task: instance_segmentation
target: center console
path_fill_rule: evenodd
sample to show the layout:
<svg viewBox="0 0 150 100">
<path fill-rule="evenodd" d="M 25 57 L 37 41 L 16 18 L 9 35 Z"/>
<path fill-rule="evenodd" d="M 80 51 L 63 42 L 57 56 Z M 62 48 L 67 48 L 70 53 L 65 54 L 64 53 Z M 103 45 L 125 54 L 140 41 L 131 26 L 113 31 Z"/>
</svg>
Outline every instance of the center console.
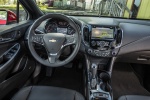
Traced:
<svg viewBox="0 0 150 100">
<path fill-rule="evenodd" d="M 86 79 L 86 96 L 88 100 L 113 100 L 113 94 L 111 86 L 111 75 L 113 63 L 116 56 L 122 43 L 122 38 L 123 34 L 121 29 L 116 25 L 111 26 L 111 25 L 88 25 L 84 27 L 83 32 L 83 42 L 85 46 L 85 54 L 86 60 L 85 69 L 86 69 L 85 73 L 87 78 Z"/>
<path fill-rule="evenodd" d="M 87 95 L 86 93 L 87 100 L 113 100 L 113 94 L 111 86 L 111 75 L 105 70 L 100 70 L 98 66 L 99 65 L 95 63 L 91 63 L 88 70 L 86 71 L 87 75 L 87 84 L 88 82 L 86 89 L 86 91 Z"/>
<path fill-rule="evenodd" d="M 98 71 L 98 66 L 96 64 L 92 64 L 91 66 L 91 70 L 90 68 L 88 79 L 89 79 L 89 86 L 88 84 L 89 91 L 88 89 L 89 93 L 89 100 L 112 100 L 112 89 L 110 85 L 110 76 L 107 72 L 103 71 Z"/>
<path fill-rule="evenodd" d="M 116 48 L 119 48 L 121 44 L 122 36 L 122 30 L 117 26 L 103 26 L 95 25 L 91 25 L 89 29 L 89 27 L 85 27 L 84 30 L 85 31 L 84 34 L 83 39 L 84 37 L 84 42 L 86 45 L 86 52 L 90 55 L 98 57 L 112 57 L 117 55 L 118 49 Z"/>
</svg>

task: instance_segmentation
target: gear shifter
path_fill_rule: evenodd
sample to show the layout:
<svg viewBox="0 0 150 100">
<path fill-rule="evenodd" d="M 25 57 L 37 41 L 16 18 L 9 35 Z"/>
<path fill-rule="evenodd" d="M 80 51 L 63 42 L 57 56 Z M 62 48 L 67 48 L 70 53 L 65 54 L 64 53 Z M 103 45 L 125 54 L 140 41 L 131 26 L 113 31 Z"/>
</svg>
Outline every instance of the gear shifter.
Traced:
<svg viewBox="0 0 150 100">
<path fill-rule="evenodd" d="M 97 81 L 96 77 L 97 73 L 97 65 L 96 64 L 92 64 L 91 67 L 92 78 L 91 81 L 91 88 L 94 89 L 95 89 L 96 85 L 97 85 Z"/>
</svg>

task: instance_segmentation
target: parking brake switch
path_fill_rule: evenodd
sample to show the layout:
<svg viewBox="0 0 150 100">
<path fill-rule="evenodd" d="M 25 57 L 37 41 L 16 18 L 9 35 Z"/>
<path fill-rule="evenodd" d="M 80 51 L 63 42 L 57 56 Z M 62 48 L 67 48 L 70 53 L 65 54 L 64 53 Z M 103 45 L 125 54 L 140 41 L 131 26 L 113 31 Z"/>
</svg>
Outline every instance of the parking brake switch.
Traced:
<svg viewBox="0 0 150 100">
<path fill-rule="evenodd" d="M 91 83 L 91 88 L 94 89 L 96 88 L 97 82 L 96 76 L 97 74 L 97 65 L 96 64 L 92 64 L 91 67 L 91 72 L 92 76 Z"/>
</svg>

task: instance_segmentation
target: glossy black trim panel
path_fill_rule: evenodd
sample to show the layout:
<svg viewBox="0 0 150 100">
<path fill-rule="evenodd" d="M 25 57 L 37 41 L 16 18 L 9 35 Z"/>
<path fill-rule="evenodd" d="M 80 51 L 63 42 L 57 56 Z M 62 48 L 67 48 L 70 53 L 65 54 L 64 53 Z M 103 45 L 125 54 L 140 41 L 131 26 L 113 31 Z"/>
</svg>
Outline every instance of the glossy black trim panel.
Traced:
<svg viewBox="0 0 150 100">
<path fill-rule="evenodd" d="M 33 22 L 33 20 L 25 20 L 27 21 L 22 21 L 22 22 L 8 25 L 1 26 L 0 29 L 0 35 L 11 32 L 12 31 L 20 30 L 21 32 L 25 31 L 25 29 L 24 31 L 25 27 L 29 27 Z"/>
</svg>

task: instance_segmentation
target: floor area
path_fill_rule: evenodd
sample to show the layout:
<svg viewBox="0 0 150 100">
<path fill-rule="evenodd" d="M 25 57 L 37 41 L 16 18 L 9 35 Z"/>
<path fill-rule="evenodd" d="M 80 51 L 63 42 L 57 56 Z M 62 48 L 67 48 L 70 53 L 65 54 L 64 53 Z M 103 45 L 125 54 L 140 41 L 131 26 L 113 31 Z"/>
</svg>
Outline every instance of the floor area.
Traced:
<svg viewBox="0 0 150 100">
<path fill-rule="evenodd" d="M 112 75 L 112 85 L 114 100 L 117 100 L 120 96 L 125 95 L 146 95 L 150 96 L 150 94 L 146 89 L 142 87 L 137 77 L 133 71 L 132 66 L 131 68 L 130 64 L 122 63 L 118 63 L 116 64 L 115 64 Z M 59 67 L 61 68 L 55 68 L 54 72 L 52 76 L 53 77 L 45 77 L 45 75 L 41 75 L 40 81 L 39 80 L 38 85 L 53 86 L 66 88 L 78 91 L 79 92 L 82 94 L 83 94 L 83 79 L 82 70 L 75 67 L 71 68 Z M 44 70 L 43 73 L 45 74 Z"/>
<path fill-rule="evenodd" d="M 44 77 L 39 81 L 38 85 L 53 86 L 66 88 L 78 91 L 79 92 L 82 94 L 83 94 L 83 85 L 82 83 L 83 79 L 82 70 L 80 69 L 78 69 L 74 67 L 75 68 L 71 68 L 59 67 L 61 68 L 56 68 L 55 67 L 54 72 L 52 76 L 53 77 Z"/>
<path fill-rule="evenodd" d="M 125 95 L 146 95 L 150 96 L 150 94 L 147 90 L 142 87 L 137 77 L 134 73 L 131 66 L 129 65 L 131 64 L 122 63 L 119 63 L 115 64 L 112 75 L 112 86 L 113 90 L 114 100 L 117 100 L 120 96 Z"/>
</svg>

